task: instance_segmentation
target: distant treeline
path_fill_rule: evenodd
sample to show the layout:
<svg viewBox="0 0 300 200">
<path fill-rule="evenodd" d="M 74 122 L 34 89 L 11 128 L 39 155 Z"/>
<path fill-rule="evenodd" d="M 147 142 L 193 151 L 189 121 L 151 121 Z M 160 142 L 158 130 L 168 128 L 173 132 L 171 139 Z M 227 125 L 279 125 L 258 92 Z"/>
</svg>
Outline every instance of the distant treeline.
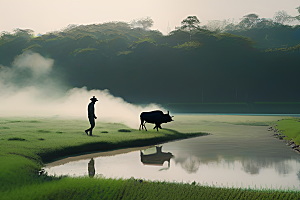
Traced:
<svg viewBox="0 0 300 200">
<path fill-rule="evenodd" d="M 55 60 L 52 76 L 61 76 L 70 87 L 79 87 L 86 86 L 90 89 L 109 89 L 113 95 L 122 97 L 129 102 L 140 103 L 156 102 L 161 104 L 170 103 L 245 102 L 291 102 L 300 101 L 300 50 L 300 26 L 290 26 L 279 24 L 268 27 L 256 27 L 225 32 L 211 31 L 201 28 L 196 29 L 191 32 L 179 29 L 165 36 L 161 32 L 139 28 L 132 28 L 128 23 L 120 22 L 112 22 L 110 23 L 78 26 L 36 37 L 31 30 L 17 30 L 13 33 L 3 33 L 0 40 L 0 65 L 10 66 L 15 57 L 25 51 L 30 50 Z"/>
</svg>

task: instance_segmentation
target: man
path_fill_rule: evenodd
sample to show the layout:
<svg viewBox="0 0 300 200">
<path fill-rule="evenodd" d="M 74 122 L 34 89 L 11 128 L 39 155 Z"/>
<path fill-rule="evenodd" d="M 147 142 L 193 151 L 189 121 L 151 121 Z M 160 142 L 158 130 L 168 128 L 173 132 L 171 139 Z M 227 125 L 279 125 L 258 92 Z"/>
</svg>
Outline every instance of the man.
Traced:
<svg viewBox="0 0 300 200">
<path fill-rule="evenodd" d="M 91 133 L 88 135 L 92 136 L 92 131 L 95 126 L 95 119 L 97 119 L 96 115 L 95 117 L 94 106 L 95 102 L 98 101 L 97 98 L 96 99 L 94 95 L 93 98 L 90 99 L 91 101 L 88 106 L 88 117 L 91 127 L 89 129 L 85 130 L 85 134 L 86 132 L 87 136 L 89 131 Z"/>
</svg>

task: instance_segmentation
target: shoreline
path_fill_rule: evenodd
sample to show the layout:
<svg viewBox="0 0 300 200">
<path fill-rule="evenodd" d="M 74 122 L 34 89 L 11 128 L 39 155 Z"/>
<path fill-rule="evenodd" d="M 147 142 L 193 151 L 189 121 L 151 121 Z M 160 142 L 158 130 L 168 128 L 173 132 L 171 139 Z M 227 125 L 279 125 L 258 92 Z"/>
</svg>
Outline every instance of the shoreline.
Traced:
<svg viewBox="0 0 300 200">
<path fill-rule="evenodd" d="M 210 133 L 203 132 L 191 133 L 184 133 L 178 132 L 174 130 L 168 129 L 164 129 L 175 133 L 174 135 L 161 137 L 157 138 L 150 138 L 142 139 L 130 140 L 131 144 L 127 143 L 130 141 L 125 140 L 119 143 L 111 144 L 105 142 L 101 142 L 85 143 L 79 146 L 75 146 L 67 147 L 62 150 L 54 151 L 55 152 L 38 153 L 37 155 L 41 157 L 43 164 L 48 163 L 60 160 L 66 158 L 70 157 L 90 154 L 101 153 L 105 153 L 109 154 L 109 152 L 114 151 L 126 151 L 126 149 L 135 148 L 142 148 L 146 146 L 150 146 L 173 141 L 186 139 L 190 138 L 210 135 Z"/>
<path fill-rule="evenodd" d="M 287 146 L 290 146 L 292 150 L 293 150 L 299 154 L 300 154 L 300 144 L 298 136 L 300 136 L 300 134 L 298 131 L 300 127 L 300 122 L 299 118 L 291 118 L 293 119 L 282 120 L 278 120 L 276 125 L 269 127 L 268 131 L 272 131 L 274 132 L 273 137 L 278 139 L 281 140 L 285 140 Z"/>
</svg>

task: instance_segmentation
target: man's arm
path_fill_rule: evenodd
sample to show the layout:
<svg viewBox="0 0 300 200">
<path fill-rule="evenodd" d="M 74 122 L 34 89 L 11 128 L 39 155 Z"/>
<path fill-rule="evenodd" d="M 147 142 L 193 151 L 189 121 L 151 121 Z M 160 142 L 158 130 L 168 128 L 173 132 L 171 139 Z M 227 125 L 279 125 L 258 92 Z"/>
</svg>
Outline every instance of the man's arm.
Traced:
<svg viewBox="0 0 300 200">
<path fill-rule="evenodd" d="M 95 119 L 97 119 L 96 115 L 95 114 L 95 110 L 93 105 L 93 114 Z"/>
</svg>

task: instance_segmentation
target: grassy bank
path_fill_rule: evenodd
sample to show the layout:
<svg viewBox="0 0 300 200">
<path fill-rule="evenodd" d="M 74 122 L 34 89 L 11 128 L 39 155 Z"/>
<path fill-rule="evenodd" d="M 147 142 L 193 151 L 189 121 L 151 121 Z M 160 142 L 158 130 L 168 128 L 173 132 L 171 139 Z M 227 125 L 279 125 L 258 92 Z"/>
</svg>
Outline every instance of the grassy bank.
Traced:
<svg viewBox="0 0 300 200">
<path fill-rule="evenodd" d="M 75 154 L 79 154 L 96 151 L 103 151 L 131 147 L 155 144 L 172 140 L 205 135 L 205 133 L 182 133 L 168 129 L 163 129 L 158 132 L 150 129 L 150 125 L 148 125 L 149 131 L 140 131 L 129 128 L 121 124 L 102 124 L 98 123 L 93 137 L 89 137 L 83 132 L 89 126 L 86 121 L 75 120 L 31 119 L 19 118 L 21 119 L 0 119 L 0 199 L 300 199 L 300 193 L 294 192 L 267 190 L 255 190 L 224 188 L 217 188 L 198 185 L 197 183 L 188 184 L 159 182 L 151 181 L 140 181 L 132 179 L 127 180 L 119 179 L 118 180 L 101 178 L 98 179 L 85 177 L 80 178 L 60 177 L 53 177 L 45 175 L 38 175 L 38 172 L 45 162 L 52 161 L 61 157 Z"/>
<path fill-rule="evenodd" d="M 299 118 L 290 118 L 292 119 L 287 119 L 281 120 L 276 123 L 277 125 L 276 129 L 277 129 L 281 132 L 287 137 L 283 139 L 289 140 L 293 139 L 293 140 L 296 144 L 300 145 L 300 122 L 298 122 Z"/>
</svg>

